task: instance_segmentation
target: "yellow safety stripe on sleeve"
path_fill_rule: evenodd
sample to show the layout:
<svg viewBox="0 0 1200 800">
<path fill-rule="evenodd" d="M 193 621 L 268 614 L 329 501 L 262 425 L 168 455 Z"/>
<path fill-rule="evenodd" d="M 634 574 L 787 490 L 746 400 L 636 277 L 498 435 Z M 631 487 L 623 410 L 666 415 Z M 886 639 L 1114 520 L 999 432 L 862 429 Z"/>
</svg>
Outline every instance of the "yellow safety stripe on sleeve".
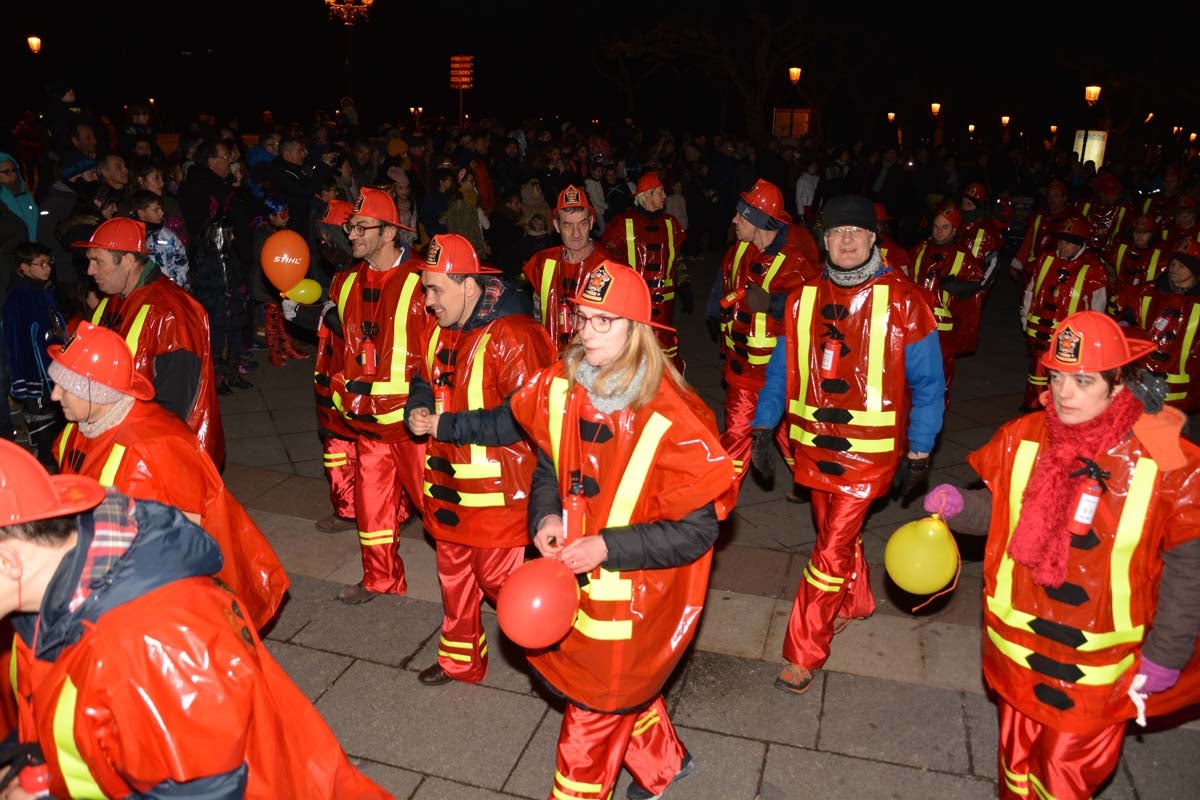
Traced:
<svg viewBox="0 0 1200 800">
<path fill-rule="evenodd" d="M 591 639 L 607 641 L 617 641 L 632 639 L 632 620 L 596 620 L 590 616 L 581 608 L 576 615 L 574 626 L 581 634 Z"/>
<path fill-rule="evenodd" d="M 125 446 L 118 444 L 114 444 L 101 471 L 99 482 L 104 488 L 112 488 L 126 450 Z"/>
<path fill-rule="evenodd" d="M 549 327 L 549 321 L 552 317 L 552 311 L 549 307 L 550 296 L 555 272 L 558 262 L 554 259 L 547 259 L 543 264 L 539 294 L 541 321 L 544 327 Z M 557 315 L 557 310 L 553 310 L 553 315 Z"/>
<path fill-rule="evenodd" d="M 99 325 L 110 298 L 106 296 L 100 302 L 94 311 L 90 322 L 94 325 Z"/>
<path fill-rule="evenodd" d="M 358 531 L 359 540 L 361 545 L 367 547 L 376 546 L 384 544 L 390 544 L 394 541 L 395 535 L 394 529 L 382 529 L 373 531 Z"/>
<path fill-rule="evenodd" d="M 70 677 L 66 677 L 54 711 L 52 727 L 59 768 L 69 791 L 69 796 L 75 798 L 102 798 L 106 797 L 95 780 L 80 753 L 74 737 L 74 720 L 78 691 Z"/>
<path fill-rule="evenodd" d="M 506 505 L 506 495 L 502 492 L 488 492 L 476 493 L 464 492 L 454 489 L 459 498 L 455 505 L 471 508 L 494 507 L 501 507 Z M 433 499 L 432 482 L 427 481 L 424 484 L 424 495 Z"/>
<path fill-rule="evenodd" d="M 560 420 L 565 422 L 566 410 L 566 404 L 569 388 L 568 381 L 560 376 L 552 379 L 549 391 L 548 404 L 549 419 L 553 421 Z M 556 474 L 561 474 L 559 459 L 561 447 L 562 429 L 562 424 L 550 424 L 549 429 L 549 434 L 551 450 L 551 456 L 554 463 Z"/>
<path fill-rule="evenodd" d="M 849 445 L 848 452 L 871 453 L 888 453 L 895 451 L 895 437 L 888 437 L 877 439 L 869 439 L 854 437 L 835 437 L 844 439 Z M 793 424 L 789 429 L 789 438 L 805 446 L 821 447 L 816 442 L 819 434 L 804 430 Z"/>
<path fill-rule="evenodd" d="M 652 708 L 636 720 L 631 736 L 641 736 L 661 722 L 661 717 L 656 708 Z"/>
<path fill-rule="evenodd" d="M 1118 662 L 1102 665 L 1072 664 L 1081 674 L 1079 679 L 1073 683 L 1086 686 L 1103 686 L 1115 683 L 1137 660 L 1137 654 L 1129 653 Z M 1013 662 L 1027 669 L 1032 669 L 1029 664 L 1029 657 L 1035 655 L 1035 651 L 1006 639 L 991 626 L 987 626 L 988 637 L 996 648 Z"/>
<path fill-rule="evenodd" d="M 837 592 L 841 590 L 845 582 L 844 578 L 829 575 L 816 568 L 810 560 L 806 565 L 804 572 L 804 576 L 806 581 L 815 587 L 826 592 Z"/>
<path fill-rule="evenodd" d="M 61 433 L 58 447 L 55 456 L 58 464 L 61 468 L 63 465 L 69 442 L 76 423 L 70 422 L 66 424 Z"/>
<path fill-rule="evenodd" d="M 635 269 L 638 268 L 636 257 L 636 233 L 633 217 L 627 217 L 625 221 L 625 235 L 627 255 L 627 259 L 626 263 Z"/>
<path fill-rule="evenodd" d="M 580 800 L 579 797 L 572 795 L 565 795 L 558 790 L 557 785 L 576 793 L 584 793 L 599 794 L 602 790 L 602 784 L 596 783 L 587 783 L 570 780 L 560 772 L 555 770 L 555 781 L 556 785 L 554 792 L 556 798 L 563 798 L 563 800 Z"/>
</svg>

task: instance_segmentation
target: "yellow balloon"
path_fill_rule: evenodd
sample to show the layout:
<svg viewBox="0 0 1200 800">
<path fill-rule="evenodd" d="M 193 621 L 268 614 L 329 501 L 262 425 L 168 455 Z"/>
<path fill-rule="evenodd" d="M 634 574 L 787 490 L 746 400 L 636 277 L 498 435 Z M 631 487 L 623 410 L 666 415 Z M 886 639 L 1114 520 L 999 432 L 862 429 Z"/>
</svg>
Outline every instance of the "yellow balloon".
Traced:
<svg viewBox="0 0 1200 800">
<path fill-rule="evenodd" d="M 936 514 L 906 524 L 897 529 L 888 540 L 885 550 L 885 567 L 888 574 L 899 587 L 910 593 L 922 595 L 931 594 L 945 587 L 955 576 L 959 561 L 959 554 L 951 532 L 944 522 Z"/>
<path fill-rule="evenodd" d="M 299 304 L 311 304 L 316 302 L 320 299 L 322 292 L 321 285 L 316 281 L 312 279 L 303 279 L 295 286 L 283 295 L 287 298 Z"/>
</svg>

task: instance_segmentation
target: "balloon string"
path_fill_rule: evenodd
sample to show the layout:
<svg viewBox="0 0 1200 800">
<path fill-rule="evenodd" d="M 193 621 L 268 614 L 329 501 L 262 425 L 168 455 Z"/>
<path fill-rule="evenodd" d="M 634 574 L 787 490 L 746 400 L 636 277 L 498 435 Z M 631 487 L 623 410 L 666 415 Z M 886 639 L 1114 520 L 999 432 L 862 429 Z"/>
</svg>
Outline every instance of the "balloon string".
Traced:
<svg viewBox="0 0 1200 800">
<path fill-rule="evenodd" d="M 955 575 L 951 584 L 942 590 L 931 596 L 910 611 L 914 614 L 938 598 L 953 591 L 956 587 L 961 574 L 962 564 L 961 554 L 958 548 L 956 539 L 952 536 L 952 542 L 955 549 L 957 564 Z M 944 508 L 945 502 L 943 497 L 942 506 Z"/>
</svg>

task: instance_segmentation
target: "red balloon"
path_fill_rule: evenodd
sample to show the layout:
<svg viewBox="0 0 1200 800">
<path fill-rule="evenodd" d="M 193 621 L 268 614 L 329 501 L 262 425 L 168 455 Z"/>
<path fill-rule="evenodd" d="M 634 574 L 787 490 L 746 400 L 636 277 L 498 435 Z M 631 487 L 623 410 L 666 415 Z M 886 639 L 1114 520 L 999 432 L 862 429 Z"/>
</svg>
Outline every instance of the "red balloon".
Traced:
<svg viewBox="0 0 1200 800">
<path fill-rule="evenodd" d="M 562 640 L 572 628 L 580 600 L 579 586 L 576 577 L 563 562 L 555 558 L 542 557 L 526 562 L 511 574 L 501 588 L 497 600 L 497 613 L 500 626 L 504 633 L 516 643 L 530 649 L 546 648 Z"/>
<path fill-rule="evenodd" d="M 271 234 L 264 242 L 261 257 L 261 263 L 264 274 L 279 291 L 286 294 L 294 288 L 306 277 L 310 261 L 310 251 L 306 241 L 298 232 L 284 229 Z"/>
</svg>

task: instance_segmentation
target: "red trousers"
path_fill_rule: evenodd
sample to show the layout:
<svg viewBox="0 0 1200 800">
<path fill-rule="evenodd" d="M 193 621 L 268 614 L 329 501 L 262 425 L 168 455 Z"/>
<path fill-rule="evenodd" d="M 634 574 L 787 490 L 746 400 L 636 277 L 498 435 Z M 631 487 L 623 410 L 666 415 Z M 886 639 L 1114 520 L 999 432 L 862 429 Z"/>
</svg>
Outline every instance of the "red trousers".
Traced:
<svg viewBox="0 0 1200 800">
<path fill-rule="evenodd" d="M 407 589 L 403 562 L 397 551 L 400 527 L 415 511 L 420 512 L 422 500 L 425 445 L 408 439 L 398 442 L 382 442 L 361 436 L 357 441 L 357 467 L 354 478 L 354 501 L 364 573 L 363 584 L 368 591 L 404 595 Z"/>
<path fill-rule="evenodd" d="M 755 416 L 758 397 L 761 387 L 734 383 L 727 384 L 724 414 L 725 429 L 721 436 L 721 443 L 733 461 L 736 478 L 740 486 L 750 466 L 751 441 L 751 424 Z M 791 449 L 787 435 L 786 420 L 778 426 L 776 433 L 776 441 L 789 468 L 792 464 Z"/>
<path fill-rule="evenodd" d="M 444 615 L 438 649 L 438 663 L 447 674 L 459 681 L 473 683 L 481 681 L 486 676 L 488 661 L 488 648 L 481 617 L 481 604 L 485 595 L 494 602 L 503 583 L 524 561 L 525 547 L 499 548 L 478 548 L 462 544 L 437 540 L 436 545 L 437 569 L 444 610 Z"/>
<path fill-rule="evenodd" d="M 322 438 L 323 452 L 323 460 L 326 476 L 330 486 L 330 501 L 336 515 L 347 519 L 355 517 L 354 478 L 357 467 L 357 446 L 355 441 L 331 436 Z"/>
<path fill-rule="evenodd" d="M 660 695 L 645 711 L 626 714 L 612 714 L 589 711 L 568 702 L 563 718 L 557 749 L 554 788 L 548 800 L 609 800 L 623 764 L 639 784 L 656 795 L 662 793 L 680 769 L 684 752 Z"/>
<path fill-rule="evenodd" d="M 870 588 L 868 567 L 863 554 L 861 534 L 862 526 L 872 501 L 838 493 L 812 490 L 812 505 L 817 538 L 796 593 L 783 646 L 783 656 L 791 663 L 816 670 L 828 659 L 835 617 L 859 618 L 871 615 L 875 609 L 875 602 Z"/>
<path fill-rule="evenodd" d="M 1126 724 L 1124 720 L 1087 734 L 1068 733 L 1048 727 L 1026 716 L 1010 705 L 1002 697 L 997 699 L 999 718 L 998 764 L 999 796 L 1002 800 L 1033 800 L 1037 798 L 1052 798 L 1056 800 L 1084 800 L 1092 797 L 1097 788 L 1115 771 L 1119 760 Z"/>
</svg>

